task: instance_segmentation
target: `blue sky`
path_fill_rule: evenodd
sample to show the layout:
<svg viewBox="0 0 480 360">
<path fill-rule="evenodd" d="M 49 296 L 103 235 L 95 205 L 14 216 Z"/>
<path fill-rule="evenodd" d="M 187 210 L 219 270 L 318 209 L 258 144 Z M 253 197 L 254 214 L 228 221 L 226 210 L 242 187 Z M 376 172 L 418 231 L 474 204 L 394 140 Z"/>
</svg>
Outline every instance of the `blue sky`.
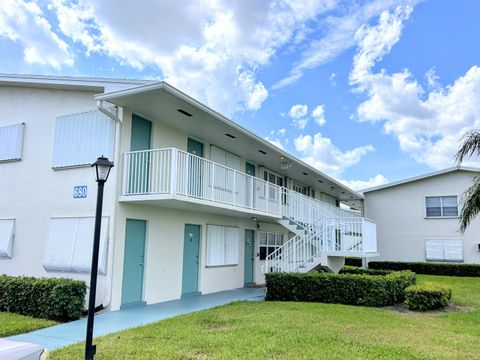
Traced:
<svg viewBox="0 0 480 360">
<path fill-rule="evenodd" d="M 164 79 L 321 170 L 355 188 L 359 189 L 451 166 L 459 138 L 466 130 L 480 127 L 480 50 L 478 46 L 480 2 L 471 0 L 364 0 L 352 0 L 198 1 L 138 1 L 121 4 L 113 0 L 41 1 L 0 0 L 0 72 L 127 78 Z"/>
</svg>

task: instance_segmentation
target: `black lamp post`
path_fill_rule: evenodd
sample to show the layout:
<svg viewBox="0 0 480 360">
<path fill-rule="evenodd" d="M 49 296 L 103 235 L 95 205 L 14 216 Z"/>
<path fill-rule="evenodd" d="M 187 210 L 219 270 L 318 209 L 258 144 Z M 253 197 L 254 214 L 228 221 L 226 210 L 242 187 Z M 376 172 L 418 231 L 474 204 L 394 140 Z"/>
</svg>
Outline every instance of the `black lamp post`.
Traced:
<svg viewBox="0 0 480 360">
<path fill-rule="evenodd" d="M 94 317 L 98 267 L 98 262 L 101 224 L 103 200 L 104 185 L 108 178 L 110 171 L 114 164 L 101 155 L 92 166 L 95 168 L 95 177 L 98 184 L 94 234 L 90 284 L 88 313 L 88 317 L 86 334 L 85 355 L 85 360 L 93 360 L 96 350 L 96 346 L 92 344 L 93 336 Z"/>
</svg>

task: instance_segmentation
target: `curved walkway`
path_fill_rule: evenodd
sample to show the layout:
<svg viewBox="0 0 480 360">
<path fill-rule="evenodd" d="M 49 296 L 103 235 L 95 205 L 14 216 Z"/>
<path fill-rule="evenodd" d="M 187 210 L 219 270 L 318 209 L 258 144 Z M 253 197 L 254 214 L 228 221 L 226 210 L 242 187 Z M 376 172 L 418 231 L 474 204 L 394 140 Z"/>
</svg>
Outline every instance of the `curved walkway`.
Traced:
<svg viewBox="0 0 480 360">
<path fill-rule="evenodd" d="M 264 296 L 264 288 L 242 288 L 238 289 L 203 295 L 198 295 L 186 297 L 178 300 L 169 301 L 150 305 L 130 307 L 116 311 L 112 311 L 99 314 L 95 316 L 94 336 L 100 336 L 130 328 L 136 327 L 179 315 L 207 309 L 227 304 L 236 301 L 248 301 L 263 300 Z M 79 320 L 11 337 L 8 339 L 39 344 L 51 351 L 66 346 L 79 342 L 84 341 L 86 329 L 86 317 Z"/>
</svg>

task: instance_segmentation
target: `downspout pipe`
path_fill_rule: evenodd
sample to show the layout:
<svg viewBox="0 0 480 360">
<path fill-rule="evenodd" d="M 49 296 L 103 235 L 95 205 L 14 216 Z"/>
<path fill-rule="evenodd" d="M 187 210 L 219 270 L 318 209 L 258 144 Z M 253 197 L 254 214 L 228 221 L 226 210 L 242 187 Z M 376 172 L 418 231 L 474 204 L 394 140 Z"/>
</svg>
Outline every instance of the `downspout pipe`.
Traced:
<svg viewBox="0 0 480 360">
<path fill-rule="evenodd" d="M 113 261 L 115 242 L 116 216 L 117 212 L 117 203 L 116 199 L 114 204 L 111 224 L 112 228 L 111 235 L 112 246 L 108 246 L 109 252 L 107 271 L 108 273 L 106 281 L 106 286 L 107 290 L 104 299 L 101 304 L 103 308 L 107 308 L 110 306 L 112 293 L 113 279 Z M 115 140 L 115 159 L 120 160 L 120 150 L 121 128 L 123 117 L 123 109 L 119 108 L 115 105 L 110 106 L 110 108 L 106 108 L 104 99 L 97 101 L 97 109 L 119 125 L 116 129 Z M 120 167 L 116 167 L 115 177 L 118 179 Z M 115 200 L 118 191 L 118 181 L 117 182 L 117 188 L 115 189 Z"/>
</svg>

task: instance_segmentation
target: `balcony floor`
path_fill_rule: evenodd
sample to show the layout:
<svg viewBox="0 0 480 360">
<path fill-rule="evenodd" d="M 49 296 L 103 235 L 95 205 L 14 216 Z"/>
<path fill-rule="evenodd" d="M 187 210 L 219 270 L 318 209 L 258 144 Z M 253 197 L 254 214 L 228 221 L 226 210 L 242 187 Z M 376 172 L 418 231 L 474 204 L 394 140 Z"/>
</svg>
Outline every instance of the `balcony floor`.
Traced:
<svg viewBox="0 0 480 360">
<path fill-rule="evenodd" d="M 219 215 L 246 218 L 256 217 L 258 220 L 271 222 L 273 220 L 282 219 L 282 215 L 278 214 L 265 212 L 211 201 L 178 195 L 164 194 L 150 194 L 148 195 L 129 195 L 119 196 L 118 201 L 122 203 L 131 203 L 149 206 L 186 210 Z"/>
</svg>

